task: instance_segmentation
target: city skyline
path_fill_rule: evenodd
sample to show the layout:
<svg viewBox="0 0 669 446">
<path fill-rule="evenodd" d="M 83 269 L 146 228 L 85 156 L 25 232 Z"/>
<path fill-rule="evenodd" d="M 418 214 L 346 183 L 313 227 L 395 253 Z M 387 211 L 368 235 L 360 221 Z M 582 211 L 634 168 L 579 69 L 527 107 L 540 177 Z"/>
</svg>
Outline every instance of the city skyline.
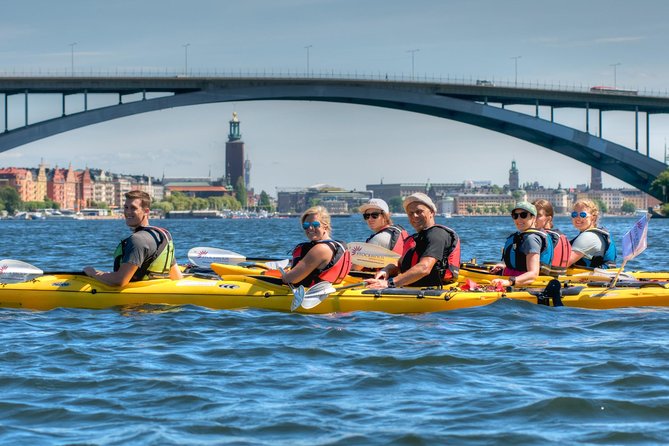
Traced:
<svg viewBox="0 0 669 446">
<path fill-rule="evenodd" d="M 232 2 L 195 1 L 186 5 L 175 1 L 119 2 L 99 4 L 76 0 L 67 8 L 28 0 L 7 9 L 1 18 L 0 75 L 15 73 L 79 72 L 83 74 L 108 71 L 175 73 L 244 72 L 336 73 L 438 77 L 524 84 L 542 83 L 581 86 L 614 85 L 621 88 L 667 90 L 665 75 L 669 64 L 656 56 L 662 53 L 669 5 L 644 0 L 632 6 L 622 1 L 561 2 L 558 6 L 522 0 L 507 4 L 489 1 L 350 2 L 297 0 L 278 3 L 268 1 Z M 36 165 L 42 157 L 57 165 L 107 165 L 114 171 L 172 177 L 224 176 L 224 157 L 229 118 L 238 111 L 248 155 L 253 167 L 251 186 L 276 196 L 276 187 L 294 187 L 325 183 L 362 191 L 368 182 L 459 182 L 491 175 L 491 182 L 501 185 L 506 181 L 506 169 L 496 169 L 515 158 L 523 174 L 522 182 L 539 182 L 549 187 L 589 184 L 590 167 L 553 152 L 507 136 L 439 118 L 364 106 L 310 102 L 238 102 L 179 108 L 119 119 L 62 134 L 0 154 L 0 165 Z M 633 148 L 634 128 L 632 113 L 605 113 L 604 137 Z M 662 161 L 669 117 L 652 116 L 651 156 Z M 584 130 L 583 111 L 558 109 L 556 121 Z M 58 104 L 30 104 L 36 115 L 45 114 Z M 604 187 L 626 187 L 624 183 L 604 174 Z M 508 107 L 520 111 L 532 112 L 524 107 Z M 29 13 L 39 7 L 41 15 Z"/>
</svg>

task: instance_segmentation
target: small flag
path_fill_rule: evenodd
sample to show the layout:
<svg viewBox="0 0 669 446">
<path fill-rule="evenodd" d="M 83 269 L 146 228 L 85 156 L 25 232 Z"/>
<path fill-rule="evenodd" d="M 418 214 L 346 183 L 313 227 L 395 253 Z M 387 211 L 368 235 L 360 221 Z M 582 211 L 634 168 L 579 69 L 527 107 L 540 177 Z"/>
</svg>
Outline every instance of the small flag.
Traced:
<svg viewBox="0 0 669 446">
<path fill-rule="evenodd" d="M 649 214 L 646 213 L 642 218 L 638 220 L 635 224 L 623 237 L 623 244 L 622 248 L 624 260 L 629 260 L 635 257 L 645 250 L 647 246 L 647 237 Z"/>
</svg>

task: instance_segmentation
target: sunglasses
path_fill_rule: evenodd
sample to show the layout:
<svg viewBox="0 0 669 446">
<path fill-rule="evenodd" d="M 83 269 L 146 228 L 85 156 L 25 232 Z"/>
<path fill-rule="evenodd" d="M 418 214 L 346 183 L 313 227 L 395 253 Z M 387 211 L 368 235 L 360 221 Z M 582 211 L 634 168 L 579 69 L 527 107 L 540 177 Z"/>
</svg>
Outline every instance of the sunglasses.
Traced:
<svg viewBox="0 0 669 446">
<path fill-rule="evenodd" d="M 513 219 L 515 220 L 519 218 L 524 219 L 528 218 L 529 212 L 524 211 L 519 213 L 514 212 L 511 214 Z"/>
<path fill-rule="evenodd" d="M 588 215 L 589 214 L 583 211 L 579 212 L 575 212 L 575 211 L 571 213 L 571 218 L 575 218 L 579 217 L 582 218 L 586 218 Z"/>
<path fill-rule="evenodd" d="M 368 220 L 369 218 L 376 219 L 382 214 L 378 212 L 373 212 L 371 213 L 364 213 L 363 216 L 364 220 Z"/>
<path fill-rule="evenodd" d="M 302 226 L 304 230 L 308 230 L 311 226 L 312 227 L 315 229 L 319 228 L 321 225 L 322 224 L 318 221 L 313 221 L 315 222 L 306 222 L 302 223 Z"/>
</svg>

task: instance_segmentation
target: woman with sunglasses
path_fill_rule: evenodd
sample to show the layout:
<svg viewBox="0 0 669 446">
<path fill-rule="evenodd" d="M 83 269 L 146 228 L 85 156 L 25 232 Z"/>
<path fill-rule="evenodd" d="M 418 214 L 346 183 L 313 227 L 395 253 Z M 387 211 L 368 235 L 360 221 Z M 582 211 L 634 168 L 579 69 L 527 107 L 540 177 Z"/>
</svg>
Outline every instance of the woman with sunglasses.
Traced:
<svg viewBox="0 0 669 446">
<path fill-rule="evenodd" d="M 569 266 L 574 265 L 595 268 L 607 268 L 610 266 L 615 266 L 616 254 L 616 248 L 612 238 L 607 230 L 597 226 L 599 214 L 599 209 L 594 201 L 587 199 L 581 199 L 574 203 L 571 215 L 573 226 L 581 232 L 575 238 L 571 240 L 572 252 L 569 259 Z"/>
<path fill-rule="evenodd" d="M 525 201 L 516 204 L 511 213 L 517 231 L 507 238 L 503 251 L 503 263 L 493 268 L 492 272 L 500 272 L 509 278 L 492 279 L 494 285 L 500 284 L 504 286 L 529 285 L 540 275 L 541 264 L 550 265 L 553 252 L 552 241 L 544 232 L 535 228 L 537 209 L 533 204 Z"/>
<path fill-rule="evenodd" d="M 545 268 L 542 266 L 541 274 L 555 276 L 565 274 L 569 260 L 572 251 L 570 242 L 566 235 L 553 226 L 554 210 L 552 205 L 548 200 L 538 199 L 531 203 L 537 208 L 537 214 L 535 222 L 535 228 L 542 230 L 552 239 L 553 249 L 553 256 L 551 264 Z"/>
<path fill-rule="evenodd" d="M 283 281 L 297 286 L 301 285 L 308 287 L 322 281 L 327 281 L 335 284 L 340 283 L 350 270 L 351 266 L 350 254 L 342 243 L 331 239 L 331 220 L 327 209 L 321 206 L 316 206 L 306 210 L 301 217 L 301 224 L 306 236 L 309 241 L 297 245 L 293 251 L 291 268 L 283 277 Z"/>
<path fill-rule="evenodd" d="M 374 233 L 366 239 L 366 243 L 374 244 L 393 251 L 401 255 L 403 250 L 404 239 L 409 236 L 408 232 L 400 226 L 393 224 L 387 203 L 381 199 L 373 198 L 360 207 L 360 211 L 369 228 Z"/>
</svg>

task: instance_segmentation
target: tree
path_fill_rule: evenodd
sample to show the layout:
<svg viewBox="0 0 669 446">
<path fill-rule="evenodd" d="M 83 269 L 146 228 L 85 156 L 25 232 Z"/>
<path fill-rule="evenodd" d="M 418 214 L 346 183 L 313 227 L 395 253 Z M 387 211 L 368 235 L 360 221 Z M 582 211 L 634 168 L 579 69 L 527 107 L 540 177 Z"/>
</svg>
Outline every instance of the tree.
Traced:
<svg viewBox="0 0 669 446">
<path fill-rule="evenodd" d="M 244 209 L 247 205 L 247 193 L 243 177 L 240 176 L 237 181 L 237 183 L 235 186 L 235 197 Z"/>
<path fill-rule="evenodd" d="M 669 201 L 667 198 L 669 193 L 669 168 L 660 174 L 651 184 L 650 192 L 654 195 L 663 197 L 665 203 Z"/>
<path fill-rule="evenodd" d="M 628 201 L 624 201 L 621 207 L 621 212 L 626 213 L 633 213 L 637 210 L 635 206 L 632 202 Z"/>
<path fill-rule="evenodd" d="M 263 190 L 262 190 L 260 194 L 260 202 L 259 204 L 260 208 L 269 211 L 273 210 L 272 209 L 272 207 L 269 195 Z"/>
<path fill-rule="evenodd" d="M 21 203 L 21 199 L 16 189 L 10 186 L 6 186 L 1 188 L 0 189 L 0 202 L 3 208 L 9 212 L 7 213 L 13 214 L 16 210 L 20 209 Z"/>
<path fill-rule="evenodd" d="M 606 204 L 603 200 L 599 199 L 594 199 L 593 201 L 596 203 L 598 208 L 601 213 L 605 213 L 608 212 L 608 208 Z"/>
<path fill-rule="evenodd" d="M 398 212 L 403 212 L 403 200 L 401 196 L 395 196 L 397 197 L 392 197 L 388 202 L 389 207 L 391 212 L 400 213 Z"/>
</svg>

